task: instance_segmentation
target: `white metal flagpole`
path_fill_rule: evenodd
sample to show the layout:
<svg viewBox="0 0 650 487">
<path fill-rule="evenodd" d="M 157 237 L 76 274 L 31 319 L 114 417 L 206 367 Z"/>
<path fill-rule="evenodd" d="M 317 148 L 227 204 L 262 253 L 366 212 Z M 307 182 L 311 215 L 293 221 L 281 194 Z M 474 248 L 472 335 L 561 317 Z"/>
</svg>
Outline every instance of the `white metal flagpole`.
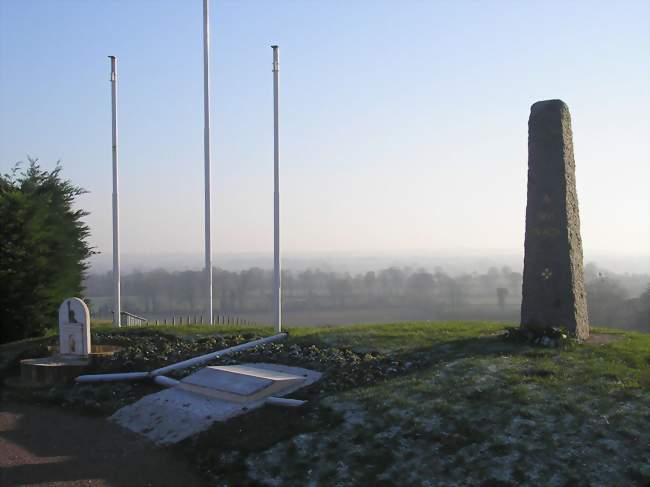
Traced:
<svg viewBox="0 0 650 487">
<path fill-rule="evenodd" d="M 110 80 L 111 84 L 112 118 L 112 173 L 113 181 L 112 204 L 113 228 L 113 296 L 114 300 L 113 307 L 113 326 L 120 327 L 121 308 L 120 289 L 120 261 L 119 238 L 119 203 L 118 180 L 118 151 L 117 147 L 118 141 L 117 116 L 117 89 L 116 56 L 109 56 L 111 63 L 111 76 Z"/>
<path fill-rule="evenodd" d="M 211 228 L 211 170 L 210 137 L 210 111 L 209 60 L 209 15 L 208 6 L 209 0 L 203 0 L 203 44 L 204 66 L 204 157 L 205 173 L 204 177 L 205 187 L 205 276 L 207 287 L 207 306 L 206 311 L 208 324 L 212 324 L 213 310 L 212 287 Z"/>
<path fill-rule="evenodd" d="M 279 188 L 279 47 L 273 44 L 273 83 L 274 105 L 274 322 L 276 333 L 280 333 L 282 327 L 281 290 L 280 238 L 280 211 Z"/>
</svg>

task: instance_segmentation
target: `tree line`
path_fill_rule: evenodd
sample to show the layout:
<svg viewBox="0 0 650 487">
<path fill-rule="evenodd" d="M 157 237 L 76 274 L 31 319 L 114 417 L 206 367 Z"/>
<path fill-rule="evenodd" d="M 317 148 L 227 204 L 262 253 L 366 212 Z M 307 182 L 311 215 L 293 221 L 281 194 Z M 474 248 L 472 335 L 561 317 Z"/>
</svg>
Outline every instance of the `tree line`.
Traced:
<svg viewBox="0 0 650 487">
<path fill-rule="evenodd" d="M 497 303 L 496 289 L 500 287 L 507 289 L 506 294 L 520 294 L 521 275 L 506 268 L 500 270 L 493 268 L 483 275 L 466 275 L 453 278 L 439 268 L 432 272 L 420 269 L 390 267 L 386 269 L 357 274 L 328 272 L 317 269 L 310 269 L 299 272 L 282 271 L 283 302 L 286 309 L 348 308 L 352 307 L 410 305 L 421 306 L 442 305 L 452 307 L 460 306 L 472 297 L 488 291 Z M 204 308 L 205 300 L 203 292 L 205 279 L 202 271 L 169 272 L 162 269 L 145 272 L 136 271 L 122 277 L 122 297 L 131 308 L 144 313 L 157 313 L 167 311 L 192 311 Z M 214 268 L 213 273 L 213 300 L 217 308 L 225 312 L 250 311 L 263 311 L 269 309 L 271 302 L 272 272 L 257 267 L 237 272 Z M 90 275 L 86 281 L 86 295 L 91 296 L 110 296 L 112 292 L 112 272 L 99 275 Z"/>
<path fill-rule="evenodd" d="M 396 307 L 416 308 L 431 314 L 432 318 L 518 320 L 521 297 L 522 274 L 507 267 L 493 267 L 484 273 L 468 273 L 452 276 L 439 266 L 432 271 L 423 268 L 391 267 L 384 269 L 355 274 L 329 272 L 318 269 L 309 269 L 301 271 L 282 271 L 283 305 L 285 310 L 344 310 Z M 122 298 L 126 310 L 154 318 L 176 314 L 199 313 L 205 308 L 204 285 L 205 280 L 203 271 L 170 271 L 159 269 L 146 272 L 135 271 L 122 277 Z M 634 282 L 625 282 L 626 277 L 604 272 L 592 264 L 586 266 L 587 288 L 591 323 L 596 326 L 620 326 L 641 329 L 648 328 L 648 302 L 650 298 L 650 287 L 639 297 L 630 297 L 630 286 L 638 286 L 639 276 L 634 277 Z M 213 301 L 216 311 L 223 314 L 271 311 L 272 271 L 255 267 L 237 272 L 217 268 L 213 269 Z M 111 312 L 112 272 L 90 275 L 86 281 L 86 295 L 90 297 L 91 306 L 97 315 L 109 317 Z"/>
</svg>

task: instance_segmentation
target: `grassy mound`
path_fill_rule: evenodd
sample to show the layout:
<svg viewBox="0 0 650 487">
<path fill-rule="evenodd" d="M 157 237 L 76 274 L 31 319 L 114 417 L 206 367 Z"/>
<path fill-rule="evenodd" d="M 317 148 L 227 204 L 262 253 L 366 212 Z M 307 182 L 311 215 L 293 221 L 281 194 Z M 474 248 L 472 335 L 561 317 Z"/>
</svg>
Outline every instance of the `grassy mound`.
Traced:
<svg viewBox="0 0 650 487">
<path fill-rule="evenodd" d="M 220 360 L 214 364 L 262 361 L 304 366 L 325 372 L 323 380 L 293 396 L 309 399 L 309 406 L 298 409 L 264 408 L 226 422 L 180 445 L 214 485 L 641 485 L 650 484 L 650 334 L 597 329 L 590 342 L 579 344 L 566 339 L 545 347 L 539 343 L 511 340 L 503 324 L 452 322 L 291 329 L 290 339 Z M 271 333 L 271 329 L 197 326 L 135 329 L 117 332 L 105 327 L 95 328 L 94 341 L 125 345 L 121 355 L 103 364 L 103 370 L 144 370 Z M 101 384 L 67 387 L 44 393 L 57 402 L 105 413 L 156 389 L 153 384 Z"/>
</svg>

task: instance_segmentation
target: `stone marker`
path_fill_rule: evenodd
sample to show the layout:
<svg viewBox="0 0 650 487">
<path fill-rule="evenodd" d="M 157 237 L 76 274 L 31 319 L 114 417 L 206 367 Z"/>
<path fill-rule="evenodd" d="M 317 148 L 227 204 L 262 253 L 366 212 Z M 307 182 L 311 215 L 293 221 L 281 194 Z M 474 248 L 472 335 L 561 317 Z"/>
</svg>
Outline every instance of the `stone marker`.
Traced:
<svg viewBox="0 0 650 487">
<path fill-rule="evenodd" d="M 525 328 L 544 328 L 564 326 L 575 338 L 586 339 L 589 335 L 586 295 L 583 274 L 583 258 L 578 207 L 570 114 L 567 105 L 561 100 L 539 101 L 532 105 L 529 121 L 528 162 L 528 186 L 526 216 L 525 251 L 522 294 L 521 326 Z"/>
<path fill-rule="evenodd" d="M 60 340 L 59 353 L 63 355 L 73 355 L 88 356 L 91 350 L 90 325 L 90 317 L 88 308 L 84 302 L 78 298 L 67 298 L 61 305 L 59 309 L 59 336 Z"/>
<path fill-rule="evenodd" d="M 11 387 L 22 388 L 39 388 L 69 382 L 93 367 L 93 361 L 101 357 L 111 356 L 123 348 L 112 345 L 96 345 L 91 348 L 89 309 L 81 299 L 75 298 L 69 298 L 64 301 L 59 309 L 59 347 L 47 347 L 54 354 L 49 356 L 30 359 L 24 359 L 20 361 L 21 375 L 19 381 L 9 377 L 5 382 Z"/>
</svg>

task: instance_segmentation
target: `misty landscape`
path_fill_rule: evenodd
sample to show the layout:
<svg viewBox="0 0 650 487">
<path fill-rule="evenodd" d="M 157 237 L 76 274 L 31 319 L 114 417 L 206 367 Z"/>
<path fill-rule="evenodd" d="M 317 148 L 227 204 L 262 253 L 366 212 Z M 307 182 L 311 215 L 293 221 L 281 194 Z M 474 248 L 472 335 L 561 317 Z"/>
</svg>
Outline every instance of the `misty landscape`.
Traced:
<svg viewBox="0 0 650 487">
<path fill-rule="evenodd" d="M 282 275 L 284 320 L 287 326 L 312 326 L 357 323 L 388 323 L 406 321 L 484 320 L 488 321 L 513 322 L 519 319 L 521 300 L 522 274 L 508 267 L 489 266 L 484 271 L 448 272 L 443 265 L 430 268 L 412 266 L 380 268 L 366 271 L 346 272 L 331 270 L 344 265 L 333 260 L 330 265 L 323 261 L 325 270 L 317 267 L 300 270 L 284 270 Z M 203 271 L 154 269 L 147 271 L 134 270 L 122 276 L 123 306 L 129 312 L 146 318 L 152 322 L 167 320 L 170 324 L 173 317 L 184 322 L 207 322 L 206 317 L 201 318 L 205 308 Z M 615 326 L 620 328 L 650 331 L 650 274 L 614 273 L 589 262 L 584 268 L 590 320 L 594 326 Z M 213 296 L 216 314 L 224 316 L 234 324 L 236 319 L 259 324 L 270 324 L 272 320 L 272 271 L 257 267 L 237 271 L 215 268 L 213 272 Z M 93 315 L 100 319 L 111 319 L 112 272 L 91 273 L 84 282 Z M 453 262 L 451 268 L 471 267 L 467 260 Z"/>
</svg>

